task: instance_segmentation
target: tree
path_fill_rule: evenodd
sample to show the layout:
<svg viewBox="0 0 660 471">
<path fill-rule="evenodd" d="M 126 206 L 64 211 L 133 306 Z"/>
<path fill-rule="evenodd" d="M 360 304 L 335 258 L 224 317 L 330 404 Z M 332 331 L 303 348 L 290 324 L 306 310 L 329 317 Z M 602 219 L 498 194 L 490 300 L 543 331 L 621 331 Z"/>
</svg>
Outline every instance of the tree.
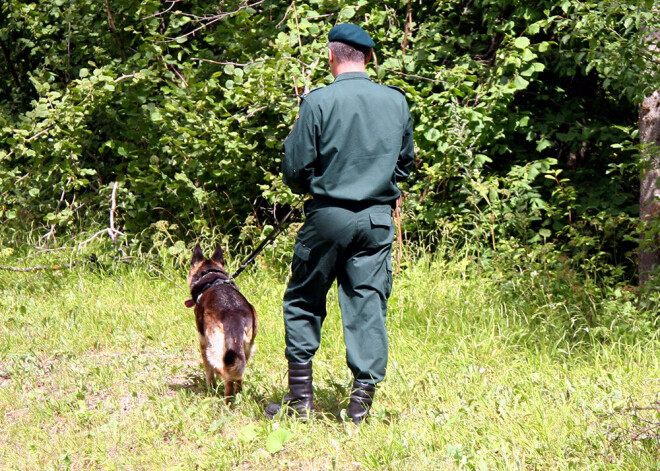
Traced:
<svg viewBox="0 0 660 471">
<path fill-rule="evenodd" d="M 640 284 L 645 284 L 654 268 L 660 265 L 660 234 L 658 230 L 660 213 L 660 90 L 656 90 L 643 99 L 640 109 L 639 119 L 640 137 L 641 143 L 647 147 L 643 152 L 645 163 L 640 180 L 640 220 L 648 229 L 642 234 L 639 257 L 639 272 Z M 659 51 L 660 32 L 656 32 L 648 37 L 650 52 Z"/>
</svg>

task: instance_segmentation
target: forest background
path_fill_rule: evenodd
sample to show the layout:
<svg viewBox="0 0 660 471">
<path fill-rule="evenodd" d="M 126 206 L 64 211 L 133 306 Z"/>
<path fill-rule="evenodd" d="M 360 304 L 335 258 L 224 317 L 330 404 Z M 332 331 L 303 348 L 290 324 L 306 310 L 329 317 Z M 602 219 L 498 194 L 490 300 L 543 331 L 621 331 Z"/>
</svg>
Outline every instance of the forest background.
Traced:
<svg viewBox="0 0 660 471">
<path fill-rule="evenodd" d="M 48 245 L 65 235 L 79 235 L 79 242 L 108 224 L 108 211 L 115 200 L 113 233 L 124 247 L 157 250 L 174 257 L 187 253 L 190 240 L 219 237 L 233 253 L 257 243 L 296 200 L 278 177 L 283 141 L 293 124 L 300 96 L 312 87 L 331 83 L 324 52 L 328 30 L 335 24 L 350 21 L 363 25 L 376 41 L 376 61 L 368 68 L 374 80 L 403 88 L 414 116 L 417 156 L 412 179 L 404 186 L 403 229 L 406 244 L 417 242 L 432 250 L 441 243 L 454 247 L 470 245 L 483 268 L 503 261 L 519 270 L 565 269 L 597 282 L 636 284 L 639 239 L 657 240 L 657 227 L 639 224 L 639 179 L 652 152 L 639 144 L 639 108 L 645 96 L 660 88 L 657 55 L 650 38 L 658 28 L 657 4 L 650 0 L 609 2 L 484 0 L 310 1 L 82 1 L 46 0 L 38 2 L 6 0 L 0 8 L 0 218 L 4 238 L 20 245 L 37 232 Z"/>
</svg>

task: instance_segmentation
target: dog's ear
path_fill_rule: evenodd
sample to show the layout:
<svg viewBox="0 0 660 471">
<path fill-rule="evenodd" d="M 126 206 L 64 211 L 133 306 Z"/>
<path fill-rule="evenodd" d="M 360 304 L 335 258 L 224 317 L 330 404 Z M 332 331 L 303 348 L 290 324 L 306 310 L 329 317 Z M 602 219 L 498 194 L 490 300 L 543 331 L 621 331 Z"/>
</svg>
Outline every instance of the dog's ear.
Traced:
<svg viewBox="0 0 660 471">
<path fill-rule="evenodd" d="M 223 250 L 219 243 L 217 245 L 215 251 L 212 256 L 211 259 L 214 261 L 219 263 L 224 266 L 225 262 L 223 255 Z"/>
<path fill-rule="evenodd" d="M 193 266 L 205 260 L 202 250 L 199 244 L 200 243 L 196 244 L 193 250 L 193 253 L 191 262 L 191 266 Z"/>
</svg>

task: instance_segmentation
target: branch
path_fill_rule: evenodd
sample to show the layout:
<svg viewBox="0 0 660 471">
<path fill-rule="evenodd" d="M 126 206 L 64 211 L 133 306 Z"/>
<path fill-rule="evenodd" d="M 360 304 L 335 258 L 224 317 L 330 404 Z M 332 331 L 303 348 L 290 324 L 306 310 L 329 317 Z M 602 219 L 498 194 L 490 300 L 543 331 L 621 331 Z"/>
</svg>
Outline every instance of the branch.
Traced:
<svg viewBox="0 0 660 471">
<path fill-rule="evenodd" d="M 114 21 L 108 0 L 106 0 L 105 5 L 107 14 L 108 24 L 113 35 L 114 35 L 117 42 L 119 46 L 122 59 L 122 62 L 126 62 L 127 56 L 122 38 L 117 29 Z"/>
<path fill-rule="evenodd" d="M 161 271 L 157 269 L 157 268 L 150 264 L 149 266 L 152 270 L 156 272 L 163 277 L 174 284 L 178 287 L 182 289 L 184 289 L 184 287 L 166 275 Z"/>
<path fill-rule="evenodd" d="M 186 79 L 184 77 L 179 71 L 177 67 L 173 65 L 170 65 L 171 68 L 175 73 L 182 81 L 186 88 L 188 87 L 188 83 Z"/>
<path fill-rule="evenodd" d="M 401 263 L 403 242 L 402 231 L 402 214 L 403 194 L 396 200 L 396 206 L 394 212 L 394 220 L 396 228 L 397 245 L 396 256 L 396 269 L 394 274 L 398 275 L 401 270 Z"/>
<path fill-rule="evenodd" d="M 252 117 L 261 111 L 268 108 L 269 106 L 270 105 L 265 105 L 260 107 L 245 115 L 244 119 L 248 119 Z"/>
<path fill-rule="evenodd" d="M 11 56 L 3 40 L 0 38 L 0 47 L 5 57 L 7 63 L 7 67 L 14 80 L 17 89 L 21 90 L 21 83 L 14 67 L 14 65 L 11 59 Z"/>
<path fill-rule="evenodd" d="M 116 207 L 116 195 L 118 184 L 118 182 L 114 182 L 111 197 L 110 220 L 109 234 L 111 238 L 116 245 L 117 241 L 117 234 L 118 232 L 115 227 L 114 222 L 114 214 Z"/>
<path fill-rule="evenodd" d="M 111 197 L 110 219 L 109 223 L 109 227 L 99 231 L 94 234 L 86 240 L 78 244 L 78 250 L 80 250 L 81 246 L 86 244 L 90 242 L 96 238 L 106 232 L 109 236 L 115 245 L 116 243 L 117 245 L 118 235 L 125 237 L 125 234 L 115 228 L 114 221 L 115 217 L 114 215 L 116 207 L 116 193 L 118 185 L 118 182 L 114 182 Z M 120 247 L 119 250 L 123 252 Z"/>
<path fill-rule="evenodd" d="M 8 266 L 0 265 L 0 269 L 18 272 L 29 272 L 41 270 L 54 270 L 67 269 L 77 265 L 79 262 L 73 262 L 70 264 L 62 265 L 44 266 L 40 265 L 29 267 L 24 267 L 26 268 Z"/>
<path fill-rule="evenodd" d="M 387 68 L 387 71 L 406 77 L 415 78 L 427 81 L 434 83 L 439 83 L 448 84 L 449 82 L 438 79 L 434 79 L 418 75 L 412 74 L 408 74 L 392 69 Z"/>
<path fill-rule="evenodd" d="M 405 54 L 407 49 L 408 43 L 408 39 L 410 31 L 410 26 L 412 22 L 411 0 L 407 0 L 407 5 L 406 20 L 404 30 L 404 38 L 401 45 L 403 54 Z"/>
<path fill-rule="evenodd" d="M 167 43 L 176 41 L 183 38 L 193 35 L 197 32 L 203 29 L 224 18 L 238 13 L 243 10 L 257 6 L 263 3 L 266 0 L 260 0 L 251 4 L 246 4 L 236 10 L 231 12 L 227 12 L 216 15 L 209 16 L 199 21 L 207 21 L 197 28 L 183 35 L 172 38 L 162 41 Z"/>
<path fill-rule="evenodd" d="M 276 26 L 276 28 L 278 28 L 283 24 L 286 19 L 291 8 L 295 3 L 295 0 L 287 7 L 287 9 L 282 19 Z"/>
<path fill-rule="evenodd" d="M 246 63 L 231 62 L 227 62 L 215 61 L 213 60 L 194 57 L 190 59 L 205 62 L 212 63 L 218 65 L 232 65 L 238 67 L 246 67 L 254 64 L 260 62 L 265 62 L 268 60 L 277 60 L 273 58 L 265 59 L 258 59 L 254 61 Z"/>
<path fill-rule="evenodd" d="M 51 125 L 34 135 L 27 139 L 25 142 L 30 142 L 53 128 L 53 126 Z M 8 158 L 15 153 L 15 149 L 12 149 L 8 154 L 3 157 L 4 158 Z"/>
<path fill-rule="evenodd" d="M 119 77 L 114 80 L 114 83 L 116 83 L 120 82 L 129 78 L 133 78 L 134 76 L 134 74 L 130 74 L 128 75 L 123 75 Z"/>
<path fill-rule="evenodd" d="M 143 21 L 154 17 L 156 17 L 161 16 L 167 13 L 173 8 L 175 4 L 180 2 L 183 0 L 167 0 L 169 1 L 167 2 L 172 4 L 166 10 L 162 11 L 156 13 L 140 19 Z"/>
</svg>

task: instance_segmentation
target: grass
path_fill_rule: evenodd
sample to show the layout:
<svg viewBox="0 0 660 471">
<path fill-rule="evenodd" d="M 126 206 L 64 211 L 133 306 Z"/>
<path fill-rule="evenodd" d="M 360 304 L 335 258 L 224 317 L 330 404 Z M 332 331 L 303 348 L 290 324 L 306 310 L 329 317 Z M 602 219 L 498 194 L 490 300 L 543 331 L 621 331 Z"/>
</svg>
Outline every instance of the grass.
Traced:
<svg viewBox="0 0 660 471">
<path fill-rule="evenodd" d="M 182 305 L 187 296 L 183 270 L 164 270 L 169 280 L 145 264 L 101 269 L 89 266 L 57 271 L 25 273 L 0 272 L 0 468 L 27 470 L 58 469 L 259 469 L 357 469 L 361 470 L 408 469 L 606 469 L 635 470 L 660 469 L 660 447 L 656 437 L 638 438 L 628 432 L 639 424 L 627 408 L 631 401 L 643 405 L 658 399 L 660 392 L 660 346 L 653 331 L 641 329 L 633 335 L 602 335 L 602 331 L 615 332 L 616 312 L 609 317 L 610 324 L 593 327 L 593 317 L 608 300 L 591 300 L 589 305 L 568 293 L 559 302 L 547 303 L 549 292 L 539 278 L 501 281 L 486 275 L 465 276 L 464 263 L 420 259 L 397 276 L 389 308 L 390 355 L 387 380 L 377 390 L 372 419 L 359 428 L 342 420 L 351 381 L 345 357 L 336 293 L 331 292 L 322 346 L 314 361 L 316 418 L 307 424 L 286 418 L 267 422 L 262 413 L 264 405 L 285 393 L 286 376 L 281 301 L 285 280 L 270 270 L 253 270 L 242 274 L 237 283 L 260 313 L 258 348 L 247 373 L 246 388 L 230 408 L 222 402 L 222 392 L 205 389 L 192 311 Z M 580 323 L 584 316 L 592 319 L 592 331 Z"/>
</svg>

